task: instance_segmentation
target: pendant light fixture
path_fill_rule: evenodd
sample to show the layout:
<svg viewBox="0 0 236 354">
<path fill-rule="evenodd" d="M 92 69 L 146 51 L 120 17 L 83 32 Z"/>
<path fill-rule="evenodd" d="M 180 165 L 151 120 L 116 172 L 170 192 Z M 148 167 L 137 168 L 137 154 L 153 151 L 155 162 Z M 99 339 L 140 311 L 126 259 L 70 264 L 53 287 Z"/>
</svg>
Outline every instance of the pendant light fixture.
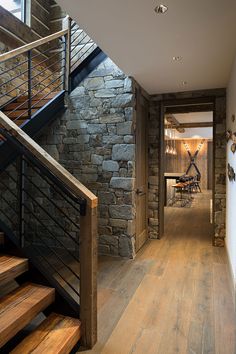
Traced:
<svg viewBox="0 0 236 354">
<path fill-rule="evenodd" d="M 172 140 L 173 130 L 171 125 L 170 134 L 170 154 L 173 155 L 173 151 Z"/>
<path fill-rule="evenodd" d="M 174 129 L 174 153 L 172 154 L 177 155 L 176 142 L 175 136 L 176 132 Z"/>
<path fill-rule="evenodd" d="M 168 154 L 169 154 L 170 150 L 169 144 L 169 140 L 167 138 L 167 145 L 166 143 L 165 153 Z M 168 124 L 167 122 L 166 136 L 168 137 Z"/>
</svg>

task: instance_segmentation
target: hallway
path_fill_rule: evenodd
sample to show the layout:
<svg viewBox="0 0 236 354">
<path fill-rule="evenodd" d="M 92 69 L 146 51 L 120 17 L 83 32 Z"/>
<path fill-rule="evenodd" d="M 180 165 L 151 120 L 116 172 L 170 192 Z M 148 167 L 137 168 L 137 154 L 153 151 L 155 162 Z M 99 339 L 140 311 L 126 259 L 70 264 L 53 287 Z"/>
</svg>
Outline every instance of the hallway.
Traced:
<svg viewBox="0 0 236 354">
<path fill-rule="evenodd" d="M 185 354 L 234 354 L 235 332 L 233 305 L 228 279 L 225 253 L 225 249 L 212 247 L 211 242 L 209 218 L 209 200 L 207 196 L 198 194 L 198 198 L 191 208 L 172 208 L 167 214 L 166 220 L 165 237 L 161 240 L 148 241 L 134 261 L 107 257 L 102 257 L 99 264 L 98 293 L 99 310 L 98 325 L 98 343 L 90 353 L 113 354 L 172 354 L 176 353 Z"/>
</svg>

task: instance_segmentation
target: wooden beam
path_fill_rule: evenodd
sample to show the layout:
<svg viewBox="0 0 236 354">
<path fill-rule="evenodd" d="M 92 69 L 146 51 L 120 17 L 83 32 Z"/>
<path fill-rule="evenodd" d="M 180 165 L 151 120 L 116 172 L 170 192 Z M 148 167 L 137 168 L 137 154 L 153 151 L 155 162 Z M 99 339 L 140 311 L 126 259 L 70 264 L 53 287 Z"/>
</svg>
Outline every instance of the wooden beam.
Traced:
<svg viewBox="0 0 236 354">
<path fill-rule="evenodd" d="M 184 128 L 198 128 L 213 127 L 213 122 L 198 122 L 194 123 L 181 123 L 179 126 L 179 127 Z"/>
<path fill-rule="evenodd" d="M 75 194 L 75 196 L 81 197 L 86 199 L 89 208 L 96 208 L 98 203 L 97 197 L 80 182 L 72 175 L 43 149 L 31 138 L 12 121 L 2 112 L 0 110 L 0 125 L 9 133 L 13 136 L 25 147 L 45 166 L 59 179 Z"/>
<path fill-rule="evenodd" d="M 206 112 L 213 111 L 213 105 L 209 103 L 205 104 L 191 105 L 187 105 L 171 106 L 165 108 L 166 115 L 167 114 L 186 113 L 199 112 Z"/>
<path fill-rule="evenodd" d="M 174 126 L 176 130 L 180 133 L 184 133 L 185 131 L 186 130 L 182 127 L 181 126 L 179 122 L 175 117 L 174 115 L 170 114 L 166 115 L 165 116 L 166 119 L 170 125 Z M 165 127 L 166 128 L 168 128 L 167 124 Z"/>
<path fill-rule="evenodd" d="M 43 38 L 37 40 L 31 43 L 27 44 L 23 46 L 10 51 L 1 55 L 0 56 L 0 63 L 5 61 L 11 58 L 15 57 L 28 51 L 36 48 L 51 41 L 61 37 L 62 36 L 67 34 L 67 30 L 63 30 L 58 32 Z"/>
</svg>

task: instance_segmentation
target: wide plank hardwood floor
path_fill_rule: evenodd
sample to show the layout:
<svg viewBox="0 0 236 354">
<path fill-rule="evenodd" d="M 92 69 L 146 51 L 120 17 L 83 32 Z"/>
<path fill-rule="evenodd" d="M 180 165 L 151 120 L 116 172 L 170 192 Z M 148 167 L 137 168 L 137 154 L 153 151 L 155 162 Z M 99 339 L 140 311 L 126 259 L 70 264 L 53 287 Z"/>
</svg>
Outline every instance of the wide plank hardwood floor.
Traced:
<svg viewBox="0 0 236 354">
<path fill-rule="evenodd" d="M 101 257 L 99 264 L 98 291 L 98 342 L 92 350 L 86 352 L 95 354 L 175 354 L 235 354 L 235 317 L 227 270 L 225 249 L 212 247 L 211 240 L 211 226 L 209 222 L 209 194 L 204 193 L 197 195 L 194 202 L 190 208 L 167 208 L 165 212 L 165 236 L 160 240 L 149 240 L 134 260 L 124 260 L 108 257 Z"/>
</svg>

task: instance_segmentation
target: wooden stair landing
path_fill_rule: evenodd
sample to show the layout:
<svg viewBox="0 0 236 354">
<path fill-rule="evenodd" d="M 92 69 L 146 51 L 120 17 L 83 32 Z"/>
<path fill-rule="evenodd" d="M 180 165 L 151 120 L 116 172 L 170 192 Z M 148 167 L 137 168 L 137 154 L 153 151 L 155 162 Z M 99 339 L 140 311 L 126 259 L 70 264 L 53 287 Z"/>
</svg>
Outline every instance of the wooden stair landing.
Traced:
<svg viewBox="0 0 236 354">
<path fill-rule="evenodd" d="M 0 301 L 0 348 L 12 338 L 32 320 L 33 320 L 35 316 L 45 309 L 54 301 L 55 297 L 55 289 L 31 283 L 27 283 L 4 297 Z"/>
<path fill-rule="evenodd" d="M 14 354 L 30 353 L 35 354 L 66 354 L 70 352 L 79 340 L 81 335 L 81 324 L 79 320 L 72 318 L 63 316 L 58 314 L 52 313 L 49 317 L 45 319 L 39 327 L 22 341 L 11 353 Z"/>
<path fill-rule="evenodd" d="M 0 282 L 1 284 L 7 282 L 14 279 L 28 270 L 28 260 L 23 258 L 21 258 L 5 255 L 0 255 Z"/>
</svg>

